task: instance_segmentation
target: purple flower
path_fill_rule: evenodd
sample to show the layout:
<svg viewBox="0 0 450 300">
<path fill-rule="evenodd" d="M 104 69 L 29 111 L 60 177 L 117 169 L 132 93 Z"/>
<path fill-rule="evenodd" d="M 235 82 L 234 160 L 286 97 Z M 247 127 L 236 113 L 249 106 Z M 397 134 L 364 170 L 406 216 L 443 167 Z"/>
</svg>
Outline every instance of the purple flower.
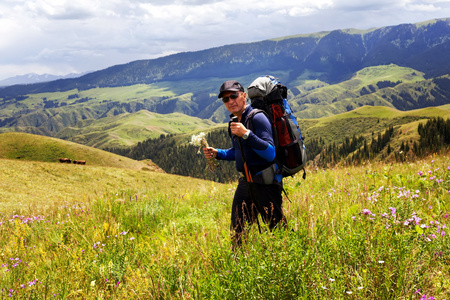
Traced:
<svg viewBox="0 0 450 300">
<path fill-rule="evenodd" d="M 369 215 L 373 215 L 371 211 L 368 209 L 363 209 L 362 212 L 362 214 Z"/>
<path fill-rule="evenodd" d="M 389 211 L 390 210 L 392 215 L 395 216 L 396 212 L 396 208 L 392 207 L 389 207 Z"/>
</svg>

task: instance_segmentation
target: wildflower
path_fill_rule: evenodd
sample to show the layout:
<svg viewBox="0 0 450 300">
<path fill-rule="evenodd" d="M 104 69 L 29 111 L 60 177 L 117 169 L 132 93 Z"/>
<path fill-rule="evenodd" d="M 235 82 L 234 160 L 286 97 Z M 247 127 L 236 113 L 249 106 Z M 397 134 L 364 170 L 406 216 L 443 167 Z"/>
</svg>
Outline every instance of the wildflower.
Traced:
<svg viewBox="0 0 450 300">
<path fill-rule="evenodd" d="M 352 292 L 350 291 L 346 291 L 347 294 L 352 294 Z"/>
<path fill-rule="evenodd" d="M 389 210 L 391 210 L 392 217 L 393 215 L 394 217 L 396 213 L 396 209 L 393 207 L 389 207 Z"/>
<path fill-rule="evenodd" d="M 419 221 L 422 221 L 422 219 L 416 216 L 413 216 L 413 219 L 416 225 L 417 225 L 421 222 Z"/>
<path fill-rule="evenodd" d="M 381 260 L 379 261 L 378 262 L 378 263 L 383 264 L 385 263 L 383 262 L 385 261 Z"/>
<path fill-rule="evenodd" d="M 126 235 L 127 233 L 128 232 L 124 231 L 119 234 L 123 235 Z"/>
<path fill-rule="evenodd" d="M 190 144 L 191 144 L 197 147 L 201 147 L 205 148 L 209 147 L 205 137 L 205 133 L 203 132 L 202 132 L 197 135 L 193 135 L 191 138 Z M 209 157 L 211 158 L 207 158 L 207 162 L 209 170 L 211 171 L 215 169 L 218 165 L 218 163 L 214 157 Z M 200 148 L 198 152 L 200 153 Z"/>
<path fill-rule="evenodd" d="M 335 280 L 336 279 L 330 278 L 329 277 L 329 281 L 334 282 Z"/>
<path fill-rule="evenodd" d="M 374 216 L 374 214 L 372 214 L 372 212 L 368 209 L 363 209 L 362 212 L 362 214 L 370 215 Z"/>
</svg>

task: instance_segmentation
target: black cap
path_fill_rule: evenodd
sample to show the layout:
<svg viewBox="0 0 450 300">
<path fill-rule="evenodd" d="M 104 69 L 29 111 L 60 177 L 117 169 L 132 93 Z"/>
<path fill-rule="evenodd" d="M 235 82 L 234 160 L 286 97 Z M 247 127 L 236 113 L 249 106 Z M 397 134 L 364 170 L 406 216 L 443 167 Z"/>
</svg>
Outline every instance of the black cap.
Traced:
<svg viewBox="0 0 450 300">
<path fill-rule="evenodd" d="M 225 81 L 220 88 L 220 92 L 219 93 L 218 98 L 222 98 L 222 96 L 224 92 L 233 91 L 237 92 L 238 91 L 244 92 L 245 91 L 243 86 L 238 82 L 235 80 L 228 80 L 230 81 Z"/>
</svg>

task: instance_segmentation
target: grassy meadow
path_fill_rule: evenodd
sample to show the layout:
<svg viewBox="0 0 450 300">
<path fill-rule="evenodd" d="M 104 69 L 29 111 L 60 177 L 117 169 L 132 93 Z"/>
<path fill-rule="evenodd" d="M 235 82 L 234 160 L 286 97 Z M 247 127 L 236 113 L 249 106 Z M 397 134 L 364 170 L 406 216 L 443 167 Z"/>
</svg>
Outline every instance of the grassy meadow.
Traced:
<svg viewBox="0 0 450 300">
<path fill-rule="evenodd" d="M 231 205 L 235 184 L 223 184 L 160 173 L 112 167 L 67 165 L 57 163 L 0 159 L 0 299 L 316 299 L 450 299 L 450 244 L 449 240 L 450 212 L 450 155 L 445 154 L 418 161 L 400 164 L 369 164 L 359 167 L 337 167 L 333 169 L 308 169 L 306 181 L 299 176 L 286 179 L 285 184 L 290 200 L 285 200 L 284 207 L 291 230 L 279 230 L 269 233 L 263 227 L 261 235 L 256 225 L 250 230 L 247 243 L 235 253 L 231 249 L 229 224 Z"/>
</svg>

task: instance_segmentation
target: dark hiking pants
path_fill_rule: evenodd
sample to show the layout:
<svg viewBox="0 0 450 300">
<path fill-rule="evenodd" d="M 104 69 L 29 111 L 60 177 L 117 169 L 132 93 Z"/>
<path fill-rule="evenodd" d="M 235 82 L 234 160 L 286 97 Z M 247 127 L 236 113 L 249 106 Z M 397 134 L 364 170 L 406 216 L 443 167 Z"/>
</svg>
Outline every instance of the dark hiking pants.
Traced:
<svg viewBox="0 0 450 300">
<path fill-rule="evenodd" d="M 234 232 L 234 237 L 233 246 L 236 247 L 240 246 L 242 239 L 242 235 L 245 234 L 245 227 L 252 224 L 256 219 L 259 213 L 261 214 L 263 221 L 268 225 L 271 230 L 277 226 L 281 222 L 282 226 L 286 226 L 286 221 L 282 211 L 282 188 L 281 184 L 272 184 L 268 185 L 252 183 L 253 187 L 252 190 L 254 197 L 259 203 L 253 203 L 249 193 L 249 186 L 244 178 L 240 178 L 233 200 L 231 218 L 231 228 Z"/>
</svg>

